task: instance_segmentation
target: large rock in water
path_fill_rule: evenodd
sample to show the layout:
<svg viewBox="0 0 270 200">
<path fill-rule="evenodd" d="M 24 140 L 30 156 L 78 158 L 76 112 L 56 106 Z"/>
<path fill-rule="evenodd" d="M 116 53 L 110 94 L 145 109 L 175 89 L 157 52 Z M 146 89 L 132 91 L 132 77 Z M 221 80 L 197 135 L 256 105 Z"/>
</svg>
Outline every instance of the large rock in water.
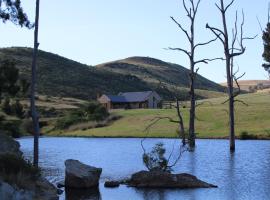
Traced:
<svg viewBox="0 0 270 200">
<path fill-rule="evenodd" d="M 65 171 L 65 187 L 70 188 L 89 188 L 98 187 L 99 183 L 99 179 L 102 171 L 102 169 L 86 165 L 76 160 L 75 160 L 70 159 L 65 161 L 66 170 Z"/>
<path fill-rule="evenodd" d="M 217 187 L 217 186 L 207 183 L 198 179 L 194 176 L 189 174 L 184 173 L 180 174 L 171 174 L 166 172 L 160 171 L 141 171 L 132 175 L 130 179 L 127 181 L 127 185 L 132 187 L 145 188 L 204 188 Z"/>
</svg>

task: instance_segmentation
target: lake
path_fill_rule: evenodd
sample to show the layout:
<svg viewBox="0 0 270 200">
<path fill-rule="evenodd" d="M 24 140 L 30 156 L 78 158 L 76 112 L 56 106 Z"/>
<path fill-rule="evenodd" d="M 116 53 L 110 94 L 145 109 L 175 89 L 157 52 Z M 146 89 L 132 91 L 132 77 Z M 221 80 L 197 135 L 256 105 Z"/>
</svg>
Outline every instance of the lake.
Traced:
<svg viewBox="0 0 270 200">
<path fill-rule="evenodd" d="M 45 137 L 40 139 L 40 165 L 46 178 L 54 184 L 64 179 L 64 161 L 67 159 L 75 159 L 79 160 L 83 163 L 103 168 L 100 183 L 99 192 L 88 191 L 88 193 L 76 194 L 76 198 L 67 192 L 66 195 L 68 200 L 85 199 L 120 200 L 174 200 L 178 199 L 193 200 L 203 200 L 207 199 L 214 200 L 235 200 L 270 200 L 270 141 L 251 140 L 243 141 L 236 141 L 236 151 L 232 155 L 229 150 L 229 144 L 227 140 L 197 140 L 196 149 L 194 152 L 185 152 L 180 160 L 174 168 L 174 173 L 190 173 L 207 182 L 218 185 L 218 188 L 204 189 L 186 189 L 182 190 L 176 189 L 171 190 L 165 189 L 137 189 L 124 186 L 112 189 L 104 188 L 103 184 L 107 180 L 112 180 L 126 178 L 135 172 L 145 168 L 142 162 L 142 156 L 141 139 L 103 138 L 63 138 Z M 163 142 L 167 149 L 167 155 L 174 149 L 172 160 L 177 157 L 177 148 L 179 145 L 179 140 L 175 139 L 145 139 L 144 146 L 149 150 L 158 142 Z M 33 138 L 28 137 L 19 139 L 22 150 L 26 158 L 32 159 Z M 60 197 L 65 200 L 65 193 Z"/>
</svg>

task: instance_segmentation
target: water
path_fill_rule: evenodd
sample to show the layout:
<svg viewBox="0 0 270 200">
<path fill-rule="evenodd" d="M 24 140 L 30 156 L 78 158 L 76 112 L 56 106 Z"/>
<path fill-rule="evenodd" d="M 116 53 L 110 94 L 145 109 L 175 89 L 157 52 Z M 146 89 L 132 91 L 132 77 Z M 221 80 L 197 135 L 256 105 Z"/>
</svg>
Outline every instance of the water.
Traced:
<svg viewBox="0 0 270 200">
<path fill-rule="evenodd" d="M 236 151 L 233 155 L 228 151 L 229 145 L 227 140 L 197 140 L 197 147 L 195 152 L 185 152 L 178 164 L 174 167 L 174 172 L 179 173 L 185 172 L 190 173 L 207 182 L 218 185 L 218 188 L 208 189 L 158 190 L 129 188 L 125 186 L 113 189 L 108 189 L 103 187 L 104 181 L 124 178 L 128 177 L 133 173 L 140 170 L 145 169 L 142 159 L 141 139 L 109 139 L 87 138 L 40 138 L 40 165 L 44 170 L 43 172 L 47 179 L 54 183 L 64 179 L 64 161 L 67 159 L 77 159 L 87 164 L 103 168 L 100 184 L 99 192 L 91 191 L 81 194 L 80 198 L 78 192 L 74 198 L 70 193 L 66 192 L 67 199 L 92 199 L 113 200 L 176 200 L 180 199 L 191 200 L 219 199 L 238 200 L 266 200 L 270 199 L 270 141 L 236 141 Z M 169 154 L 175 145 L 173 158 L 177 158 L 177 150 L 178 140 L 170 139 L 148 139 L 143 143 L 147 148 L 151 148 L 156 142 L 163 142 L 167 148 Z M 22 150 L 27 158 L 31 159 L 33 142 L 33 138 L 23 138 L 19 140 Z M 65 194 L 60 197 L 65 200 Z"/>
</svg>

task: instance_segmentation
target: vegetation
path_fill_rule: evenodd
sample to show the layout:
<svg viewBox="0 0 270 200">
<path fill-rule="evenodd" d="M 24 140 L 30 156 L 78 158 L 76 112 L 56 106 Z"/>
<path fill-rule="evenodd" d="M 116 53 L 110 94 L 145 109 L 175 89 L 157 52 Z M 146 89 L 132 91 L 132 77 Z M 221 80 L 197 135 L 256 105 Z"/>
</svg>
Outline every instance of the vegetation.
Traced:
<svg viewBox="0 0 270 200">
<path fill-rule="evenodd" d="M 56 122 L 56 124 L 55 128 L 59 130 L 60 129 L 66 129 L 73 125 L 80 123 L 92 121 L 101 121 L 106 119 L 109 115 L 109 114 L 105 107 L 104 107 L 100 104 L 95 102 L 91 102 L 86 105 L 85 105 L 78 109 L 74 110 L 73 110 L 63 117 L 58 119 Z"/>
<path fill-rule="evenodd" d="M 23 188 L 27 187 L 27 183 L 37 179 L 40 175 L 40 171 L 39 169 L 34 167 L 30 162 L 25 160 L 21 157 L 17 155 L 10 153 L 6 154 L 1 154 L 0 157 L 0 177 L 6 182 L 12 185 L 15 185 L 21 188 Z"/>
<path fill-rule="evenodd" d="M 39 50 L 37 64 L 39 66 L 37 72 L 39 83 L 37 87 L 37 93 L 52 96 L 72 97 L 82 99 L 96 99 L 97 94 L 105 93 L 116 94 L 120 92 L 131 91 L 137 91 L 156 90 L 163 98 L 168 99 L 174 98 L 176 94 L 180 94 L 181 99 L 188 99 L 188 70 L 178 65 L 164 62 L 156 59 L 141 57 L 134 57 L 101 65 L 94 67 L 88 66 L 62 57 L 48 52 L 40 51 Z M 29 67 L 31 64 L 32 48 L 17 48 L 6 48 L 0 49 L 0 58 L 8 58 L 13 60 L 18 68 L 22 77 L 30 80 L 31 69 Z M 198 75 L 196 86 L 195 85 L 197 98 L 216 97 L 224 95 L 224 87 L 221 86 Z"/>
<path fill-rule="evenodd" d="M 246 131 L 244 131 L 240 133 L 239 139 L 243 140 L 247 140 L 256 139 L 259 137 L 257 135 L 251 134 Z"/>
<path fill-rule="evenodd" d="M 122 117 L 118 120 L 114 121 L 110 126 L 103 127 L 85 130 L 69 131 L 53 131 L 47 134 L 57 136 L 72 136 L 95 137 L 177 137 L 178 135 L 176 131 L 179 126 L 175 123 L 171 123 L 168 119 L 161 120 L 154 126 L 152 126 L 148 134 L 143 131 L 152 121 L 156 117 L 170 117 L 177 120 L 178 118 L 175 109 L 139 109 L 137 110 L 121 110 L 111 112 Z M 246 131 L 251 132 L 259 138 L 269 138 L 270 124 L 269 125 L 270 111 L 269 93 L 253 93 L 251 94 L 246 94 L 238 96 L 237 99 L 245 101 L 248 105 L 248 106 L 236 103 L 236 118 L 235 122 L 237 126 L 236 131 L 236 135 L 238 138 L 242 131 Z M 198 138 L 227 138 L 228 136 L 226 128 L 228 127 L 228 120 L 226 111 L 227 105 L 221 104 L 227 99 L 224 97 L 197 102 L 201 104 L 201 105 L 197 107 L 197 132 Z M 188 118 L 188 107 L 183 109 L 183 114 L 184 122 L 187 122 Z"/>
<path fill-rule="evenodd" d="M 159 170 L 160 171 L 171 172 L 172 170 L 170 166 L 168 166 L 168 160 L 165 156 L 166 150 L 163 143 L 157 143 L 152 149 L 152 151 L 148 153 L 145 152 L 143 155 L 143 162 L 146 167 L 149 171 Z"/>
</svg>

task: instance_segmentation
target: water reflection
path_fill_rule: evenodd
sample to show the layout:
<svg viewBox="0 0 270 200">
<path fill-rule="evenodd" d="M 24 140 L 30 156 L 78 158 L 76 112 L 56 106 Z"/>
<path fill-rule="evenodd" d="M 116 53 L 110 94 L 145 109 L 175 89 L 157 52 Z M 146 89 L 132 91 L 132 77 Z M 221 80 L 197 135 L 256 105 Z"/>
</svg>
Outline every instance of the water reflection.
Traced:
<svg viewBox="0 0 270 200">
<path fill-rule="evenodd" d="M 95 189 L 66 189 L 65 192 L 65 199 L 68 200 L 102 200 L 99 189 L 97 188 Z"/>
</svg>

